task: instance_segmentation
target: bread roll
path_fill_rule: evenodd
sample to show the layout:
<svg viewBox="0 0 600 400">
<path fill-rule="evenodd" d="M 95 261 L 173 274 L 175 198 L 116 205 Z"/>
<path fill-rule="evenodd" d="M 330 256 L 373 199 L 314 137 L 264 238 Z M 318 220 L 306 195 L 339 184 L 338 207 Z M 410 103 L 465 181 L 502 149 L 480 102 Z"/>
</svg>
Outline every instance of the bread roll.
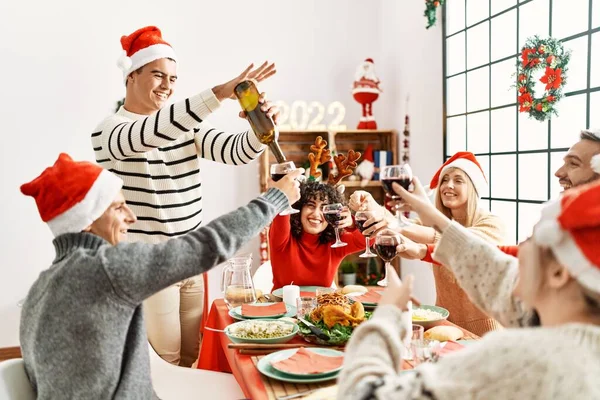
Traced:
<svg viewBox="0 0 600 400">
<path fill-rule="evenodd" d="M 426 339 L 431 339 L 441 341 L 455 341 L 463 337 L 464 335 L 462 330 L 456 327 L 447 325 L 440 325 L 432 328 L 426 331 L 423 336 Z"/>
<path fill-rule="evenodd" d="M 369 290 L 365 287 L 360 285 L 348 285 L 342 288 L 342 294 L 359 293 L 365 293 Z"/>
</svg>

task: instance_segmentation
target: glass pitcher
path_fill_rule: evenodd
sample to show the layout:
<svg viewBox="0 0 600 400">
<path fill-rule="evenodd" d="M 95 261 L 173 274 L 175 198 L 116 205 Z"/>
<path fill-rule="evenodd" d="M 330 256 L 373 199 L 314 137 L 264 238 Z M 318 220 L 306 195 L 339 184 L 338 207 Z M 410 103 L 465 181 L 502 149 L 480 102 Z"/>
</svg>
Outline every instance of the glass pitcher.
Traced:
<svg viewBox="0 0 600 400">
<path fill-rule="evenodd" d="M 257 299 L 250 271 L 252 260 L 252 256 L 239 256 L 228 260 L 228 265 L 223 269 L 221 289 L 224 294 L 224 300 L 229 309 L 235 308 L 245 303 L 254 303 Z"/>
</svg>

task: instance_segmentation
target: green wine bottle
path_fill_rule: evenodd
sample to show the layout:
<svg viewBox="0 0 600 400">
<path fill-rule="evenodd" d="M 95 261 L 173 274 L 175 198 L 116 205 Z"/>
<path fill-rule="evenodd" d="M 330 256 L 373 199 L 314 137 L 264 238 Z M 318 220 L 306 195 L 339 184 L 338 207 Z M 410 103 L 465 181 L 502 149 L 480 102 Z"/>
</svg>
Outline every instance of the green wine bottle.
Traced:
<svg viewBox="0 0 600 400">
<path fill-rule="evenodd" d="M 277 128 L 271 117 L 261 110 L 259 101 L 260 93 L 252 81 L 248 80 L 240 83 L 235 87 L 234 91 L 242 108 L 246 114 L 249 122 L 252 128 L 260 142 L 269 146 L 278 163 L 282 163 L 287 160 L 281 149 L 278 143 L 278 139 L 279 133 Z"/>
</svg>

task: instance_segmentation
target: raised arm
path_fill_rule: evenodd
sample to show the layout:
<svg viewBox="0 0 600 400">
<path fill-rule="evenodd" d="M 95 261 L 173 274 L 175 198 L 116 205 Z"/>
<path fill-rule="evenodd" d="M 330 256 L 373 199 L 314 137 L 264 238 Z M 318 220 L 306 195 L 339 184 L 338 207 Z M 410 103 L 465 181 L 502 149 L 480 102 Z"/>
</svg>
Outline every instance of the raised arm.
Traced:
<svg viewBox="0 0 600 400">
<path fill-rule="evenodd" d="M 515 298 L 512 293 L 518 276 L 518 259 L 504 253 L 495 246 L 487 242 L 456 223 L 453 223 L 444 230 L 441 238 L 432 257 L 452 270 L 458 282 L 476 305 L 506 326 L 520 326 L 525 325 L 530 316 L 523 307 L 522 303 Z"/>
<path fill-rule="evenodd" d="M 249 204 L 216 219 L 207 225 L 183 236 L 158 244 L 131 243 L 103 247 L 99 256 L 103 261 L 104 268 L 117 296 L 130 304 L 135 305 L 156 292 L 188 277 L 197 275 L 230 258 L 237 250 L 268 224 L 277 213 L 283 211 L 289 203 L 297 201 L 300 197 L 299 184 L 295 179 L 304 171 L 300 169 L 287 175 L 261 196 L 253 200 Z"/>
<path fill-rule="evenodd" d="M 118 296 L 135 306 L 146 298 L 160 290 L 184 279 L 204 272 L 233 256 L 237 250 L 249 240 L 258 234 L 263 227 L 269 223 L 276 213 L 282 211 L 288 204 L 285 194 L 277 189 L 271 189 L 262 196 L 252 201 L 247 205 L 214 220 L 207 225 L 183 236 L 158 244 L 132 243 L 103 247 L 104 268 Z"/>
<path fill-rule="evenodd" d="M 524 310 L 522 304 L 513 297 L 512 293 L 518 273 L 518 261 L 513 257 L 504 254 L 498 248 L 456 223 L 451 221 L 431 204 L 428 200 L 408 192 L 399 185 L 394 184 L 394 190 L 418 213 L 424 224 L 434 227 L 442 235 L 436 247 L 433 257 L 438 261 L 452 270 L 460 285 L 476 305 L 506 326 L 520 326 L 528 323 L 531 314 Z M 420 186 L 420 182 L 416 178 L 412 181 L 415 186 Z"/>
<path fill-rule="evenodd" d="M 216 86 L 197 95 L 171 105 L 162 109 L 150 116 L 132 122 L 130 118 L 119 115 L 112 116 L 104 120 L 91 136 L 97 162 L 101 162 L 121 160 L 162 147 L 188 133 L 197 135 L 201 130 L 200 125 L 207 116 L 218 108 L 222 100 L 235 98 L 233 92 L 236 85 L 247 79 L 253 79 L 259 82 L 270 77 L 276 72 L 275 65 L 265 62 L 255 70 L 252 63 L 240 74 L 231 80 Z M 227 147 L 225 136 L 217 151 L 230 152 L 230 160 L 234 158 L 231 154 L 235 147 Z M 256 153 L 260 153 L 261 149 L 256 145 Z M 200 138 L 205 136 L 207 130 L 201 133 Z M 231 135 L 230 142 L 238 135 Z M 248 137 L 248 132 L 239 136 Z M 217 162 L 220 157 L 214 157 Z M 215 141 L 215 146 L 220 142 Z"/>
<path fill-rule="evenodd" d="M 213 161 L 226 164 L 235 165 L 246 164 L 259 157 L 264 150 L 266 146 L 260 143 L 255 134 L 251 129 L 241 133 L 231 133 L 220 130 L 205 122 L 199 126 L 199 129 L 195 133 L 194 138 L 198 154 L 203 158 Z"/>
<path fill-rule="evenodd" d="M 195 127 L 198 131 L 198 126 L 206 116 L 215 111 L 221 105 L 211 90 L 207 90 L 199 94 L 168 106 L 149 116 L 135 121 L 120 115 L 114 115 L 105 119 L 91 135 L 92 142 L 97 162 L 112 160 L 116 161 L 121 160 L 162 147 L 186 134 L 193 132 Z"/>
</svg>

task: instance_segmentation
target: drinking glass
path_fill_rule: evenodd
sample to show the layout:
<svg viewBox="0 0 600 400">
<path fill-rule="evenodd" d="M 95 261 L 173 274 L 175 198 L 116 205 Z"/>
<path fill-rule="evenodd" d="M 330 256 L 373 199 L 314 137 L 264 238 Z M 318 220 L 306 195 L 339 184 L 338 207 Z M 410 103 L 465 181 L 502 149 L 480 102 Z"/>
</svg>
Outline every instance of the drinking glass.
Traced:
<svg viewBox="0 0 600 400">
<path fill-rule="evenodd" d="M 412 170 L 408 163 L 406 163 L 399 165 L 393 165 L 382 167 L 380 174 L 380 178 L 382 185 L 387 197 L 397 201 L 401 199 L 401 196 L 397 195 L 392 186 L 393 183 L 397 183 L 403 187 L 404 189 L 408 191 L 413 178 Z M 401 218 L 401 214 L 397 205 L 395 208 L 395 213 L 400 227 L 410 225 L 406 222 Z"/>
<path fill-rule="evenodd" d="M 303 317 L 307 314 L 308 314 L 314 309 L 318 306 L 316 297 L 299 297 L 297 300 L 297 316 L 299 317 Z"/>
<path fill-rule="evenodd" d="M 364 225 L 367 220 L 378 215 L 377 211 L 357 211 L 355 215 L 355 223 L 357 227 L 361 233 L 367 229 L 373 225 L 366 226 Z M 365 252 L 359 255 L 359 257 L 364 258 L 377 257 L 377 255 L 371 252 L 370 245 L 370 236 L 365 236 L 365 240 L 366 244 Z"/>
<path fill-rule="evenodd" d="M 411 320 L 410 326 L 411 324 L 412 330 L 407 332 L 406 336 L 402 341 L 404 349 L 403 355 L 403 359 L 411 360 L 413 359 L 412 352 L 412 345 L 413 341 L 418 341 L 423 339 L 424 331 L 424 327 L 420 325 L 414 324 L 413 325 Z M 410 316 L 411 313 L 404 313 Z"/>
<path fill-rule="evenodd" d="M 375 241 L 375 251 L 385 263 L 384 277 L 377 283 L 380 286 L 387 286 L 387 282 L 388 268 L 392 269 L 391 262 L 398 254 L 397 251 L 397 246 L 403 242 L 399 234 L 389 229 L 381 230 L 376 236 Z"/>
<path fill-rule="evenodd" d="M 424 331 L 424 327 L 421 325 L 414 324 L 413 326 L 412 324 L 412 329 L 411 342 L 414 340 L 421 340 L 423 339 Z"/>
<path fill-rule="evenodd" d="M 436 340 L 428 339 L 419 339 L 411 341 L 411 348 L 412 352 L 413 362 L 415 366 L 425 362 L 433 362 L 437 361 L 441 349 L 440 342 Z"/>
<path fill-rule="evenodd" d="M 325 217 L 329 224 L 333 226 L 335 231 L 336 241 L 331 247 L 332 248 L 342 247 L 347 245 L 347 243 L 341 241 L 339 235 L 339 230 L 338 228 L 339 222 L 343 220 L 342 212 L 348 210 L 343 204 L 339 203 L 335 203 L 323 206 L 323 213 Z"/>
<path fill-rule="evenodd" d="M 287 174 L 295 170 L 296 169 L 295 165 L 293 161 L 288 161 L 278 164 L 272 164 L 270 167 L 270 172 L 272 180 L 276 182 L 281 179 Z M 290 205 L 288 208 L 280 213 L 280 215 L 289 215 L 299 213 L 299 210 L 292 208 L 290 203 Z"/>
</svg>

